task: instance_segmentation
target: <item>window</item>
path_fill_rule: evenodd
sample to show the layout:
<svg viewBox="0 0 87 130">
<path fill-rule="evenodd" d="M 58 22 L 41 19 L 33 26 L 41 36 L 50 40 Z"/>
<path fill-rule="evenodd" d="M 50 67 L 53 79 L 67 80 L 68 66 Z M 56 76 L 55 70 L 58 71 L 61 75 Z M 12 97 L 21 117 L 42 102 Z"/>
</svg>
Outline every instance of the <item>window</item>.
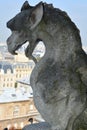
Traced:
<svg viewBox="0 0 87 130">
<path fill-rule="evenodd" d="M 28 122 L 29 121 L 32 125 L 33 121 L 33 118 L 29 118 Z"/>
<path fill-rule="evenodd" d="M 4 82 L 3 87 L 5 87 L 5 83 Z"/>
<path fill-rule="evenodd" d="M 33 110 L 34 107 L 32 103 L 30 106 L 30 110 Z"/>
<path fill-rule="evenodd" d="M 19 114 L 19 106 L 17 105 L 18 106 L 14 106 L 13 112 L 13 116 L 18 116 Z"/>
</svg>

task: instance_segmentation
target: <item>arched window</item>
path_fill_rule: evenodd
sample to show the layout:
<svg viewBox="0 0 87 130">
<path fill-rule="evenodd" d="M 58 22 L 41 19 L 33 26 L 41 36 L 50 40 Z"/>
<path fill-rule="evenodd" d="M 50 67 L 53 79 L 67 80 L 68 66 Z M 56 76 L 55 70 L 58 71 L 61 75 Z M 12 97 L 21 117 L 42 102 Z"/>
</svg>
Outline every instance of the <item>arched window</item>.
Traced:
<svg viewBox="0 0 87 130">
<path fill-rule="evenodd" d="M 33 121 L 33 118 L 29 118 L 28 120 L 32 125 Z"/>
</svg>

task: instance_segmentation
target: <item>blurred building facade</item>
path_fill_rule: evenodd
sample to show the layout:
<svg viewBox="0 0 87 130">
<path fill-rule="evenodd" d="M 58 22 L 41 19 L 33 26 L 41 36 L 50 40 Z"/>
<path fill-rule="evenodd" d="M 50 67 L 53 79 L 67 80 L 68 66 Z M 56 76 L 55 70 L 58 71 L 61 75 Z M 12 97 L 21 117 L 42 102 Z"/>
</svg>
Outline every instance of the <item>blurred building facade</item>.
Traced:
<svg viewBox="0 0 87 130">
<path fill-rule="evenodd" d="M 17 84 L 17 80 L 18 80 L 24 77 L 28 77 L 31 73 L 32 70 L 34 66 L 34 63 L 32 61 L 28 63 L 29 62 L 26 63 L 24 63 L 22 62 L 23 63 L 19 62 L 21 63 L 17 62 L 13 63 L 13 64 L 7 61 L 0 61 L 0 92 L 6 87 L 13 88 L 14 87 L 18 87 L 16 86 L 20 84 Z"/>
<path fill-rule="evenodd" d="M 30 86 L 30 76 L 31 72 L 35 65 L 33 61 L 29 59 L 25 56 L 23 51 L 19 51 L 21 52 L 17 54 L 19 55 L 14 56 L 9 53 L 8 53 L 6 45 L 2 45 L 1 47 L 0 45 L 0 130 L 2 130 L 7 127 L 7 128 L 11 128 L 9 127 L 13 126 L 16 128 L 20 128 L 19 129 L 23 128 L 24 125 L 29 124 L 31 119 L 33 119 L 33 123 L 34 123 L 38 122 L 42 120 L 42 118 L 40 118 L 39 114 L 34 105 L 33 98 L 33 94 L 32 90 Z M 40 54 L 41 52 L 43 56 L 43 52 L 36 51 L 34 54 L 34 55 L 36 58 L 40 57 Z"/>
<path fill-rule="evenodd" d="M 13 126 L 18 129 L 22 129 L 25 125 L 30 124 L 29 119 L 32 119 L 33 121 L 33 123 L 39 122 L 38 121 L 36 118 L 37 114 L 38 116 L 39 114 L 34 105 L 33 100 L 34 99 L 30 98 L 28 99 L 23 100 L 19 101 L 21 100 L 17 101 L 12 101 L 0 103 L 0 130 L 2 130 L 7 127 L 7 128 L 11 128 L 9 127 Z"/>
</svg>

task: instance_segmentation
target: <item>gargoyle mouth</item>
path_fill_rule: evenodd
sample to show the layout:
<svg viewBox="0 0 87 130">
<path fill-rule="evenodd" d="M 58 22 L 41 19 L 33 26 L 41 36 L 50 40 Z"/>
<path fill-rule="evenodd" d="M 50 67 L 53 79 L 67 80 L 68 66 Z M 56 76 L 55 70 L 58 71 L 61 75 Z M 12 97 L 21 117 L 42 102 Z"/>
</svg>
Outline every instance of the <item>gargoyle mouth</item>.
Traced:
<svg viewBox="0 0 87 130">
<path fill-rule="evenodd" d="M 10 46 L 8 46 L 8 51 L 13 55 L 17 55 L 19 53 L 15 51 L 18 51 L 19 48 L 27 42 L 27 40 L 25 41 L 24 42 L 20 44 L 16 44 L 12 50 L 10 50 Z"/>
</svg>

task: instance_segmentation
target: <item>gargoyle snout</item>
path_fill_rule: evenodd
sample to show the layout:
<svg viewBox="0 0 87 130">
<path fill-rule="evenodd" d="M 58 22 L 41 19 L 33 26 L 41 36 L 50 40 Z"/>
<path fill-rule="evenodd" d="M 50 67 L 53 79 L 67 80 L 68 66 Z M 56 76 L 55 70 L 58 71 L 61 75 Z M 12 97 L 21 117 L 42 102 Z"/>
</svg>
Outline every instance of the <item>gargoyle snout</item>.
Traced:
<svg viewBox="0 0 87 130">
<path fill-rule="evenodd" d="M 14 30 L 14 20 L 12 18 L 11 20 L 7 22 L 7 27 L 12 30 Z"/>
</svg>

